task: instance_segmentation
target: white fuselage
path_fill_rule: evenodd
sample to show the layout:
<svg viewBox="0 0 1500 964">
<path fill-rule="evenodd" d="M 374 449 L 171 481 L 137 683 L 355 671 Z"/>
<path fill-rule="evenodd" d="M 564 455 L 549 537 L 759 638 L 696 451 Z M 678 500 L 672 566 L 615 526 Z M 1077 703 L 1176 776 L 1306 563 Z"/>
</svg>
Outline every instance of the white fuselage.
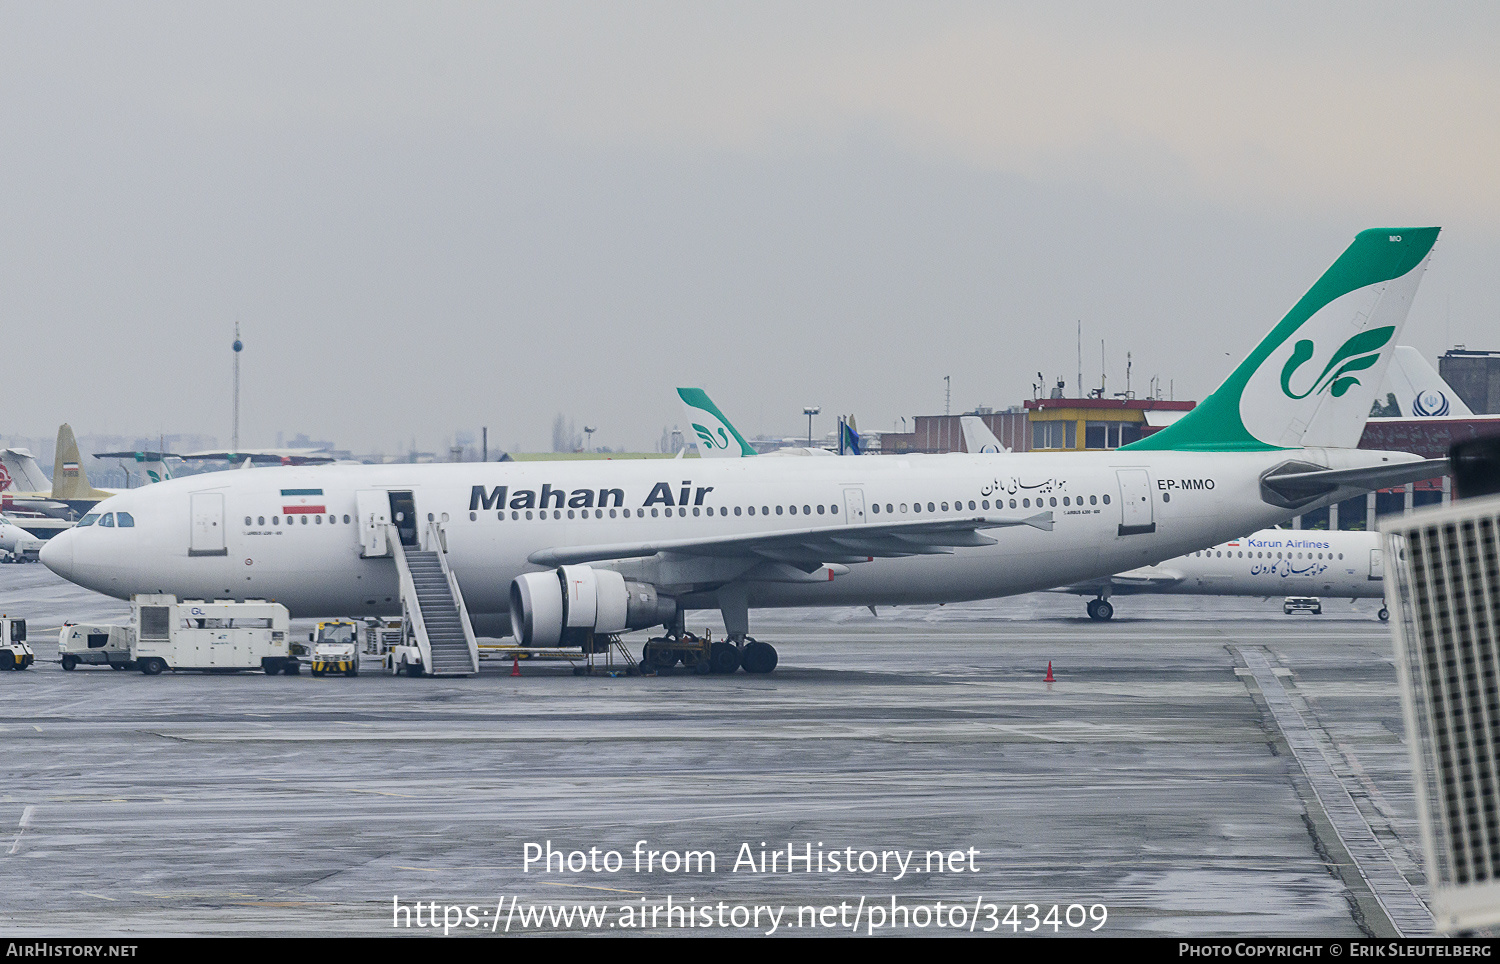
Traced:
<svg viewBox="0 0 1500 964">
<path fill-rule="evenodd" d="M 1268 529 L 1162 562 L 1159 566 L 1136 573 L 1122 573 L 1113 578 L 1112 592 L 1119 594 L 1168 594 L 1270 596 L 1300 595 L 1357 598 L 1379 598 L 1384 596 L 1382 548 L 1378 532 Z"/>
<path fill-rule="evenodd" d="M 42 557 L 50 568 L 80 585 L 121 598 L 161 591 L 183 598 L 273 598 L 299 617 L 399 613 L 398 571 L 391 558 L 362 558 L 359 507 L 380 490 L 410 492 L 421 527 L 435 521 L 445 529 L 448 557 L 472 614 L 505 613 L 513 577 L 546 568 L 527 560 L 542 550 L 663 540 L 716 538 L 832 526 L 956 518 L 1022 519 L 1044 510 L 1054 514 L 1051 532 L 1024 525 L 980 530 L 996 544 L 852 564 L 827 582 L 747 582 L 750 607 L 941 602 L 993 597 L 1038 590 L 1152 564 L 1284 520 L 1294 513 L 1262 500 L 1258 479 L 1267 470 L 1293 457 L 1341 469 L 1391 460 L 1389 454 L 1344 450 L 1283 450 L 1233 453 L 1137 452 L 792 459 L 589 461 L 266 468 L 180 478 L 116 495 L 93 508 L 97 517 L 128 512 L 132 525 L 80 527 L 52 539 Z M 604 564 L 676 594 L 687 609 L 712 606 L 715 581 L 664 556 Z M 734 578 L 733 558 L 714 572 L 719 584 Z M 763 560 L 743 559 L 742 573 Z"/>
</svg>

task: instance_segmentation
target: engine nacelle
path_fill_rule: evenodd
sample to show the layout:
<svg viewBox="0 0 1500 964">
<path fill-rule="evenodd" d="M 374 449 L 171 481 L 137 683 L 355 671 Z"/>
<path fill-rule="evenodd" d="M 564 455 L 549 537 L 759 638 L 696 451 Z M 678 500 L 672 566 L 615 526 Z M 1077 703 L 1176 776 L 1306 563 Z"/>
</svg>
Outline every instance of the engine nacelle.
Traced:
<svg viewBox="0 0 1500 964">
<path fill-rule="evenodd" d="M 675 598 L 660 595 L 654 585 L 627 580 L 620 573 L 582 565 L 570 565 L 548 572 L 522 574 L 513 581 L 510 591 L 510 614 L 514 638 L 524 646 L 584 645 L 592 634 L 616 633 L 670 622 L 676 614 Z"/>
</svg>

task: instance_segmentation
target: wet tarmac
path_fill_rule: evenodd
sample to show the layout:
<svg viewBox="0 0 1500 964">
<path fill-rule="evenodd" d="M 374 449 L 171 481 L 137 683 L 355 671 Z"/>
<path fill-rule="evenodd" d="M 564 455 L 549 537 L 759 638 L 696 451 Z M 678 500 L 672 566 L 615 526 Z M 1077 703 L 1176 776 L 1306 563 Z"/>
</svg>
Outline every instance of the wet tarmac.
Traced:
<svg viewBox="0 0 1500 964">
<path fill-rule="evenodd" d="M 1046 594 L 958 606 L 756 613 L 752 632 L 779 647 L 780 665 L 772 676 L 576 677 L 566 664 L 487 662 L 475 679 L 413 679 L 384 675 L 369 658 L 357 679 L 61 670 L 54 631 L 62 619 L 125 619 L 128 606 L 70 586 L 35 565 L 0 567 L 0 609 L 29 618 L 38 665 L 0 677 L 0 891 L 9 935 L 401 934 L 531 932 L 935 933 L 1343 936 L 1419 933 L 1425 884 L 1388 627 L 1374 618 L 1379 602 L 1325 600 L 1324 616 L 1286 617 L 1277 600 L 1171 597 L 1118 598 L 1113 622 L 1088 621 L 1081 598 Z M 1324 803 L 1330 778 L 1345 794 L 1333 819 Z"/>
</svg>

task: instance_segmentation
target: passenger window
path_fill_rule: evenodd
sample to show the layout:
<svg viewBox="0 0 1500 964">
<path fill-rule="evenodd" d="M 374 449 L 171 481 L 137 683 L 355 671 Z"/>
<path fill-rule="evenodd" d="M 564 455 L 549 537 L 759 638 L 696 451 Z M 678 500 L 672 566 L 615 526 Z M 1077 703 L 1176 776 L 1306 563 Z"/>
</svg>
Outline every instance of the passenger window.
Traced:
<svg viewBox="0 0 1500 964">
<path fill-rule="evenodd" d="M 279 516 L 272 516 L 272 525 L 280 525 L 280 520 Z"/>
<path fill-rule="evenodd" d="M 264 526 L 265 524 L 265 517 L 262 516 L 257 518 L 257 525 Z"/>
<path fill-rule="evenodd" d="M 779 505 L 776 508 L 776 514 L 781 515 L 783 514 L 783 507 Z"/>
<path fill-rule="evenodd" d="M 321 515 L 318 515 L 314 517 L 317 524 L 321 525 L 323 523 L 323 519 Z"/>
<path fill-rule="evenodd" d="M 1103 502 L 1106 505 L 1110 503 L 1110 499 L 1109 495 L 1106 494 L 1101 497 Z"/>
<path fill-rule="evenodd" d="M 927 511 L 932 512 L 936 511 L 932 502 L 928 502 L 927 505 Z"/>
<path fill-rule="evenodd" d="M 734 515 L 738 517 L 742 514 L 742 510 L 740 506 L 734 506 Z"/>
<path fill-rule="evenodd" d="M 350 524 L 350 517 L 347 513 L 343 517 L 343 524 Z"/>
<path fill-rule="evenodd" d="M 804 504 L 803 509 L 803 514 L 810 514 L 811 512 L 810 507 Z M 820 508 L 821 510 L 821 505 Z"/>
<path fill-rule="evenodd" d="M 797 514 L 797 506 L 793 505 L 789 507 L 790 514 L 794 515 Z"/>
<path fill-rule="evenodd" d="M 949 506 L 947 502 L 942 502 L 941 507 L 942 511 L 948 511 Z"/>
<path fill-rule="evenodd" d="M 879 503 L 872 504 L 872 510 L 875 514 L 879 514 L 881 510 Z M 823 509 L 822 505 L 818 508 L 821 515 Z"/>
<path fill-rule="evenodd" d="M 700 509 L 697 507 L 693 507 L 693 515 L 697 518 L 700 514 Z"/>
<path fill-rule="evenodd" d="M 253 524 L 252 517 L 246 515 L 244 522 L 245 526 L 249 526 Z"/>
</svg>

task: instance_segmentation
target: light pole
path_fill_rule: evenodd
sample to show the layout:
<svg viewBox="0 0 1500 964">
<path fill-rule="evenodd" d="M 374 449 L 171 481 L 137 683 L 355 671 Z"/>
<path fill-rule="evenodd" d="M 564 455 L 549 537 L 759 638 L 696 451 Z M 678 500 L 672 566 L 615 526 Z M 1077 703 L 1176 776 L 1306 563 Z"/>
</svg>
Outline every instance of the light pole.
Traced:
<svg viewBox="0 0 1500 964">
<path fill-rule="evenodd" d="M 812 447 L 812 431 L 813 417 L 821 412 L 820 406 L 808 406 L 804 408 L 803 413 L 808 416 L 808 426 L 807 445 L 809 449 Z"/>
</svg>

